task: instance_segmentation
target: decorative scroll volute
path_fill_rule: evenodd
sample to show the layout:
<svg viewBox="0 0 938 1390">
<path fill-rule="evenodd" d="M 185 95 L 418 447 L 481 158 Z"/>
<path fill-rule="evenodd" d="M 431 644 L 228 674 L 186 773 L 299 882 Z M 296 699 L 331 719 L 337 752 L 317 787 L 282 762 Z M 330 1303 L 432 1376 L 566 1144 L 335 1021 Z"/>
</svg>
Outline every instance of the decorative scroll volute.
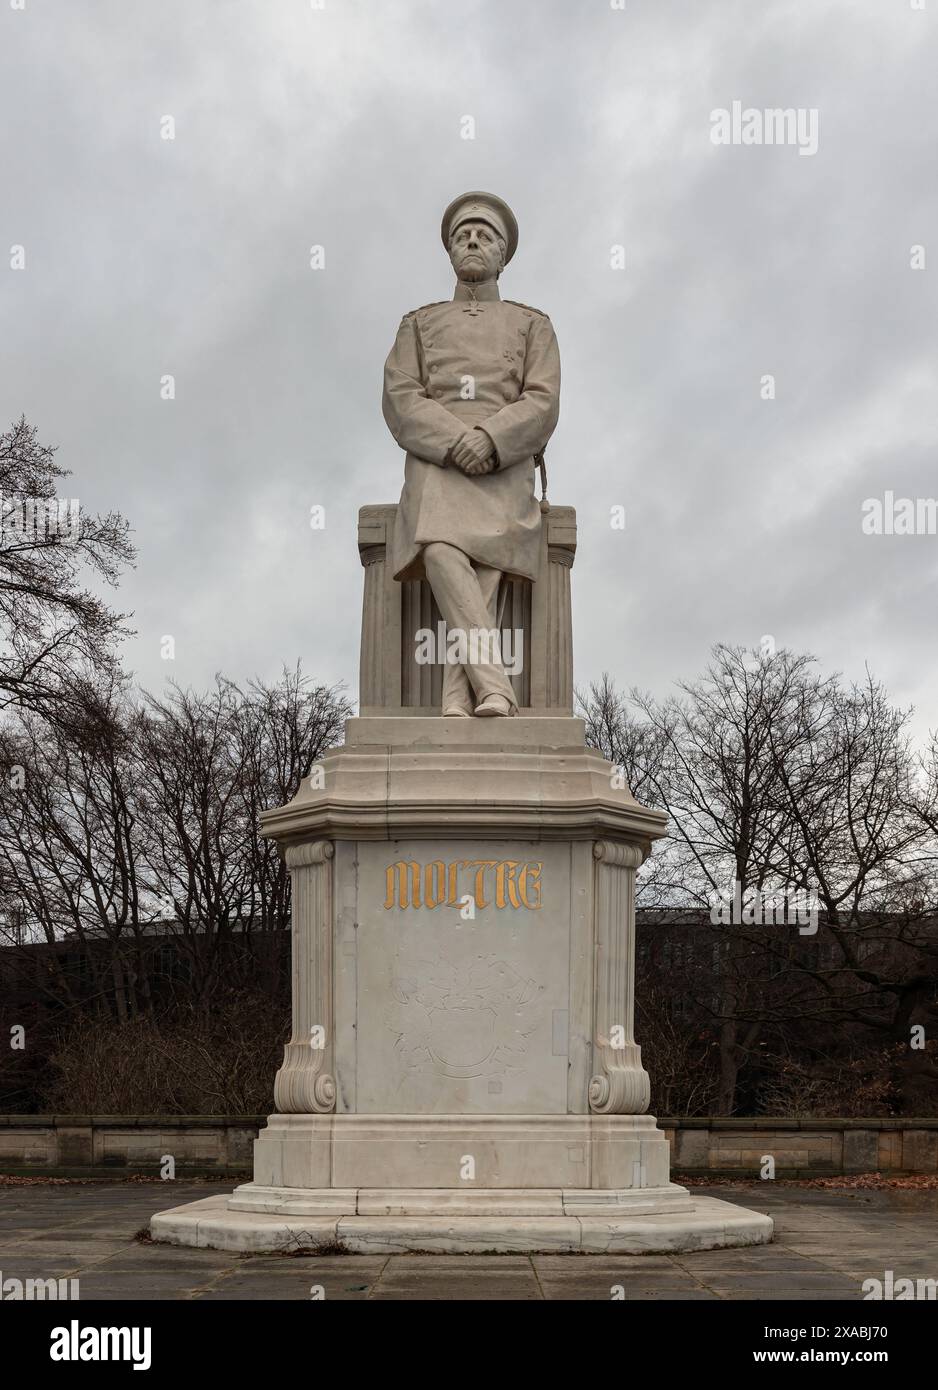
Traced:
<svg viewBox="0 0 938 1390">
<path fill-rule="evenodd" d="M 292 881 L 292 954 L 293 1006 L 291 1039 L 285 1046 L 283 1063 L 276 1076 L 274 1090 L 276 1110 L 280 1113 L 327 1113 L 335 1110 L 333 981 L 332 976 L 333 900 L 332 884 L 334 847 L 329 841 L 321 840 L 287 848 L 286 859 Z"/>
<path fill-rule="evenodd" d="M 594 1112 L 608 1114 L 638 1114 L 647 1111 L 650 1099 L 650 1079 L 642 1066 L 640 1048 L 634 1041 L 635 899 L 635 874 L 646 854 L 642 845 L 598 840 L 595 844 L 593 1053 L 595 1070 L 589 1084 L 589 1107 Z"/>
</svg>

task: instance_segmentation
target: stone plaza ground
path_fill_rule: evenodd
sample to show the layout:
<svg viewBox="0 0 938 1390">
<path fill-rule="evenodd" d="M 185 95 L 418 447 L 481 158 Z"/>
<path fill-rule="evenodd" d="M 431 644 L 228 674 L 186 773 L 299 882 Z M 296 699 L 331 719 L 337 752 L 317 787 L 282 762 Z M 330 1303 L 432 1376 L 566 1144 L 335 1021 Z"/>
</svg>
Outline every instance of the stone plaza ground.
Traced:
<svg viewBox="0 0 938 1390">
<path fill-rule="evenodd" d="M 516 1255 L 243 1255 L 149 1243 L 138 1236 L 155 1212 L 232 1187 L 210 1182 L 129 1182 L 113 1183 L 38 1183 L 0 1185 L 0 1280 L 78 1279 L 80 1300 L 309 1300 L 314 1285 L 327 1300 L 611 1300 L 861 1300 L 863 1280 L 884 1278 L 886 1271 L 910 1279 L 938 1279 L 938 1190 L 819 1188 L 772 1183 L 703 1187 L 696 1190 L 773 1216 L 777 1235 L 772 1245 L 662 1256 Z"/>
</svg>

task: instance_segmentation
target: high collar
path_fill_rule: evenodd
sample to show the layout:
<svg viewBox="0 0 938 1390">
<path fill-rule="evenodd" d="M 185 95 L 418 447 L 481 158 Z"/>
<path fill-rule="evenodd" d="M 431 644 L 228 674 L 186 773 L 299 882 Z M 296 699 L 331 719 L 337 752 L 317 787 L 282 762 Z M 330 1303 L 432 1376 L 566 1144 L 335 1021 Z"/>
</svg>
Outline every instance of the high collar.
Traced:
<svg viewBox="0 0 938 1390">
<path fill-rule="evenodd" d="M 453 300 L 456 301 L 476 299 L 480 302 L 499 301 L 500 296 L 496 279 L 476 283 L 471 285 L 457 279 Z"/>
</svg>

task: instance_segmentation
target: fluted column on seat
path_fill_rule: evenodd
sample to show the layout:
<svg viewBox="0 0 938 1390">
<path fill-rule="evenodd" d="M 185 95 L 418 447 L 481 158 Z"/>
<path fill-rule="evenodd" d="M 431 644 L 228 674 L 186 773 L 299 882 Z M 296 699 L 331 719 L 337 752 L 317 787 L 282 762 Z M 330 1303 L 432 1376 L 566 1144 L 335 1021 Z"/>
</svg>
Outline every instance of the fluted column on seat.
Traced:
<svg viewBox="0 0 938 1390">
<path fill-rule="evenodd" d="M 547 646 L 547 704 L 549 708 L 571 713 L 573 708 L 573 673 L 571 579 L 574 551 L 567 545 L 548 544 L 547 584 L 549 588 Z"/>
</svg>

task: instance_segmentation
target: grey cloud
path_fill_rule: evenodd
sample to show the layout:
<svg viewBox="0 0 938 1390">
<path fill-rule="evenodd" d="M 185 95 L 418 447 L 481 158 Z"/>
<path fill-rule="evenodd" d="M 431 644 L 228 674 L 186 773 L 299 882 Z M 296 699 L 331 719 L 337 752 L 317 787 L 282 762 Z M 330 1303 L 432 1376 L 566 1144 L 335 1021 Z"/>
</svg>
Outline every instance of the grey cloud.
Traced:
<svg viewBox="0 0 938 1390">
<path fill-rule="evenodd" d="M 578 507 L 581 539 L 573 586 L 578 682 L 609 668 L 621 682 L 660 690 L 700 668 L 715 640 L 757 642 L 765 632 L 857 677 L 868 661 L 900 701 L 918 704 L 920 730 L 936 723 L 935 540 L 862 537 L 858 503 L 891 487 L 935 496 L 936 241 L 925 272 L 908 269 L 909 246 L 933 237 L 938 197 L 928 163 L 936 145 L 935 14 L 869 3 L 648 3 L 571 5 L 563 0 L 482 0 L 466 5 L 329 0 L 321 13 L 296 4 L 30 0 L 25 12 L 0 12 L 0 105 L 6 140 L 1 246 L 27 244 L 27 273 L 4 272 L 5 361 L 0 396 L 7 421 L 24 410 L 76 475 L 69 485 L 93 508 L 119 507 L 135 524 L 141 560 L 120 594 L 139 630 L 127 657 L 145 684 L 273 673 L 300 657 L 317 678 L 356 680 L 361 574 L 354 541 L 358 505 L 397 498 L 403 461 L 380 419 L 380 369 L 402 312 L 452 292 L 437 229 L 442 208 L 463 187 L 493 188 L 514 205 L 522 238 L 502 291 L 552 314 L 565 364 L 562 421 L 549 452 L 551 498 Z M 820 150 L 810 159 L 789 148 L 716 148 L 709 142 L 710 111 L 732 103 L 819 108 Z M 776 374 L 777 400 L 759 400 L 759 377 Z M 308 269 L 310 244 L 326 246 L 326 271 Z M 610 531 L 612 504 L 627 505 L 627 531 Z M 162 634 L 176 635 L 177 661 L 159 660 Z M 177 140 L 159 140 L 159 117 L 176 116 Z M 459 140 L 461 115 L 477 117 L 477 140 Z M 176 376 L 177 400 L 159 400 L 159 378 Z M 311 504 L 326 506 L 326 530 L 308 528 Z M 612 244 L 626 246 L 626 270 L 609 269 Z"/>
</svg>

